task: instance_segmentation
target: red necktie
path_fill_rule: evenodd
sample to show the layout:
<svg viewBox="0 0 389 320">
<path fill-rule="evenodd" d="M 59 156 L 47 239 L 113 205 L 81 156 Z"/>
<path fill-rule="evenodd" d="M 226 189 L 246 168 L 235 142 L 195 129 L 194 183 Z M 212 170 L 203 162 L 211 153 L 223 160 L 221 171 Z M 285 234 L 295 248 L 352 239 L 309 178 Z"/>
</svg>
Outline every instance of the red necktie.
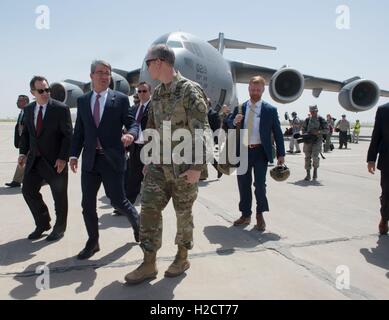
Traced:
<svg viewBox="0 0 389 320">
<path fill-rule="evenodd" d="M 98 94 L 97 94 L 95 103 L 94 105 L 93 116 L 96 127 L 97 128 L 99 127 L 100 119 L 100 104 L 99 100 L 101 96 Z M 96 148 L 98 149 L 102 149 L 101 143 L 100 142 L 98 137 L 97 139 L 97 144 Z"/>
<path fill-rule="evenodd" d="M 36 134 L 38 137 L 41 133 L 43 125 L 43 106 L 39 106 L 39 110 L 37 118 L 36 129 Z"/>
</svg>

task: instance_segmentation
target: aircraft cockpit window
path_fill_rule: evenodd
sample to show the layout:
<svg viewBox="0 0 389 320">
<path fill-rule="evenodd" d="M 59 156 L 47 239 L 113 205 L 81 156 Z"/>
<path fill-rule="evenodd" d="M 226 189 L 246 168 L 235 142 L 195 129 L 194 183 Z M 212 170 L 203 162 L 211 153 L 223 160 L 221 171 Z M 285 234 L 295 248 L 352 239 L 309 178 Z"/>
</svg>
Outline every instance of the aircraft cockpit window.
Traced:
<svg viewBox="0 0 389 320">
<path fill-rule="evenodd" d="M 183 46 L 181 42 L 177 41 L 168 41 L 167 44 L 168 47 L 173 48 L 183 48 Z"/>
<path fill-rule="evenodd" d="M 199 46 L 197 44 L 185 41 L 186 42 L 183 42 L 186 49 L 199 57 L 203 58 L 203 55 L 201 51 Z"/>
<path fill-rule="evenodd" d="M 166 34 L 162 36 L 153 42 L 153 45 L 161 44 L 165 44 L 168 40 L 169 36 L 169 34 Z"/>
</svg>

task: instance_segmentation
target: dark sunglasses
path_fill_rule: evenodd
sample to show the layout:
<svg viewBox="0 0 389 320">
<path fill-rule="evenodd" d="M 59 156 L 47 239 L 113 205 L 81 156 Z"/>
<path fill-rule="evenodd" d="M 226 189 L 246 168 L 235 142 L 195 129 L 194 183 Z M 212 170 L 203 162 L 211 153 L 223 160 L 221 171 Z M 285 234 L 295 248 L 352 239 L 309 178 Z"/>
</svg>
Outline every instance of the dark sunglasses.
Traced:
<svg viewBox="0 0 389 320">
<path fill-rule="evenodd" d="M 165 61 L 164 59 L 158 58 L 154 58 L 156 59 L 151 59 L 146 61 L 147 68 L 148 67 L 149 67 L 151 62 L 154 61 L 158 60 Z"/>
<path fill-rule="evenodd" d="M 145 90 L 139 90 L 136 92 L 141 93 L 146 93 L 149 91 Z"/>
<path fill-rule="evenodd" d="M 152 61 L 156 61 L 158 59 L 149 59 L 151 60 L 147 60 L 146 63 L 147 67 L 149 67 Z"/>
<path fill-rule="evenodd" d="M 36 89 L 36 90 L 39 94 L 43 94 L 44 92 L 49 93 L 51 92 L 51 88 L 47 88 L 45 89 Z"/>
</svg>

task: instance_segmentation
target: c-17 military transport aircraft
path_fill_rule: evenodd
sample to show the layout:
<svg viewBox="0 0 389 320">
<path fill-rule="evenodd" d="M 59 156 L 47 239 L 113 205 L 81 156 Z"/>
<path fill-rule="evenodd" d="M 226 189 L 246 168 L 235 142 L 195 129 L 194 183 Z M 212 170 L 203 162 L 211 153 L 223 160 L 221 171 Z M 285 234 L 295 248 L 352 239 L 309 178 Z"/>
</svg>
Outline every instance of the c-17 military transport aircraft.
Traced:
<svg viewBox="0 0 389 320">
<path fill-rule="evenodd" d="M 374 81 L 356 77 L 342 82 L 334 80 L 321 78 L 302 74 L 297 70 L 286 66 L 278 70 L 240 62 L 226 60 L 223 56 L 224 49 L 246 49 L 251 48 L 256 49 L 277 50 L 274 47 L 223 38 L 224 34 L 220 33 L 218 38 L 207 42 L 187 33 L 181 32 L 172 32 L 158 38 L 153 44 L 166 44 L 174 50 L 176 57 L 175 67 L 185 77 L 197 82 L 203 87 L 213 106 L 226 104 L 232 106 L 238 105 L 236 83 L 248 83 L 252 76 L 260 75 L 265 78 L 272 99 L 279 103 L 290 103 L 298 99 L 305 89 L 310 89 L 317 99 L 323 91 L 338 92 L 339 103 L 345 109 L 352 112 L 359 112 L 369 110 L 376 105 L 380 96 L 389 97 L 389 91 L 382 91 Z M 113 69 L 110 88 L 128 95 L 134 94 L 137 84 L 141 81 L 148 81 L 154 88 L 158 83 L 150 79 L 144 59 L 141 68 L 131 71 Z M 78 97 L 91 89 L 92 84 L 71 80 L 51 84 L 52 92 L 52 97 L 65 103 L 71 107 L 76 107 Z"/>
</svg>

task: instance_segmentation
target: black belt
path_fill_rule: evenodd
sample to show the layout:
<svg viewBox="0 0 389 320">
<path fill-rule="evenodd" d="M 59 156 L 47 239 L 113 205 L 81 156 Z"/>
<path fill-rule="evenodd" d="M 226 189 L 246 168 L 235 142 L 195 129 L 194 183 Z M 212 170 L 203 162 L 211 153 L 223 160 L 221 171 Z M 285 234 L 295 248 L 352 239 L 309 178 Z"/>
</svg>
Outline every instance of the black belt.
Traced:
<svg viewBox="0 0 389 320">
<path fill-rule="evenodd" d="M 261 147 L 261 144 L 249 144 L 248 147 L 249 149 L 253 149 Z"/>
</svg>

